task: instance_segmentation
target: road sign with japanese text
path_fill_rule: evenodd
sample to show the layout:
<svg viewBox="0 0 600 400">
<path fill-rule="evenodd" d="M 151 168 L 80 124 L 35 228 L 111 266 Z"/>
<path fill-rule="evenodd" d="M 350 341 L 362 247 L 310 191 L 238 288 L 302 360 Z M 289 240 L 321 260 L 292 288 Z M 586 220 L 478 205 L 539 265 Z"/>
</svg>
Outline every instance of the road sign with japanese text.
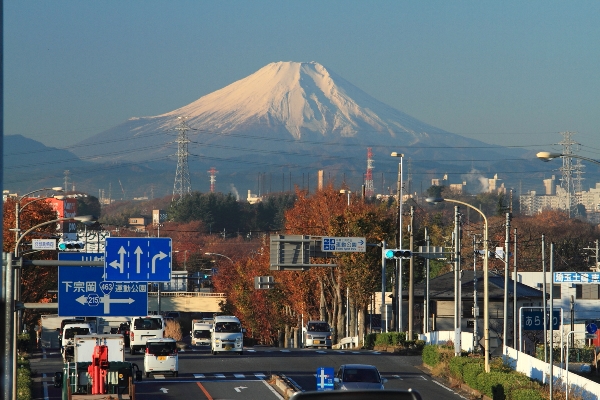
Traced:
<svg viewBox="0 0 600 400">
<path fill-rule="evenodd" d="M 322 237 L 322 251 L 327 252 L 366 252 L 366 237 Z"/>
<path fill-rule="evenodd" d="M 96 317 L 101 316 L 146 316 L 148 307 L 147 282 L 120 282 L 104 281 L 104 269 L 100 267 L 81 266 L 83 267 L 59 266 L 58 271 L 58 316 Z M 100 261 L 104 258 L 102 253 L 73 253 L 59 253 L 59 261 Z"/>
<path fill-rule="evenodd" d="M 524 310 L 523 313 L 523 330 L 544 330 L 544 319 L 543 310 Z M 552 328 L 556 330 L 560 328 L 561 322 L 560 310 L 554 310 L 552 314 L 553 314 L 552 323 L 553 323 Z M 547 329 L 551 328 L 550 327 L 549 320 L 548 321 Z M 549 319 L 549 312 L 547 313 L 547 319 Z"/>
</svg>

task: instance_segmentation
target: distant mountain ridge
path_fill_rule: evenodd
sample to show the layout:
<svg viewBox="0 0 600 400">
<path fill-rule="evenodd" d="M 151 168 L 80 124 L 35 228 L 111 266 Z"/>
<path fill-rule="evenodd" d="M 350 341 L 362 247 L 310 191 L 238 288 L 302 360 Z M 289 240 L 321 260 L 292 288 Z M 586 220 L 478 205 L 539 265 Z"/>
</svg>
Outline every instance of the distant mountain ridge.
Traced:
<svg viewBox="0 0 600 400">
<path fill-rule="evenodd" d="M 189 163 L 193 189 L 206 190 L 209 184 L 195 182 L 208 180 L 206 171 L 213 166 L 218 170 L 217 187 L 223 192 L 231 185 L 253 188 L 260 173 L 293 174 L 315 173 L 319 169 L 326 169 L 338 176 L 338 183 L 345 179 L 361 182 L 366 168 L 366 152 L 368 147 L 373 149 L 376 170 L 381 167 L 380 159 L 389 164 L 390 151 L 400 151 L 416 160 L 420 159 L 427 164 L 414 163 L 414 168 L 430 170 L 444 162 L 462 160 L 471 162 L 471 167 L 481 160 L 487 163 L 523 156 L 523 151 L 494 146 L 433 127 L 379 101 L 317 62 L 276 62 L 269 64 L 250 75 L 182 107 L 157 116 L 135 117 L 78 143 L 73 151 L 81 158 L 101 165 L 140 164 L 146 172 L 175 171 L 174 164 L 177 160 L 176 128 L 183 116 L 189 128 Z M 462 168 L 453 164 L 438 173 Z M 172 182 L 159 184 L 172 188 Z"/>
</svg>

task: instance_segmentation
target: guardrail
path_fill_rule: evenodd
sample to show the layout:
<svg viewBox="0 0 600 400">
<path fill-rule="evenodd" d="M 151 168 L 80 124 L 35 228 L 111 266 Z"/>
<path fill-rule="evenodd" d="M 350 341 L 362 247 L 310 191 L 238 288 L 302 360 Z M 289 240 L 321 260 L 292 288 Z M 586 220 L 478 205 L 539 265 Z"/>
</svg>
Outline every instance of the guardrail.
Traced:
<svg viewBox="0 0 600 400">
<path fill-rule="evenodd" d="M 163 297 L 199 297 L 222 298 L 226 298 L 226 295 L 223 293 L 199 292 L 162 292 L 161 290 L 160 296 Z M 158 292 L 148 292 L 148 296 L 153 297 L 158 297 Z"/>
<path fill-rule="evenodd" d="M 355 337 L 346 337 L 342 338 L 338 344 L 339 348 L 344 349 L 358 347 L 358 336 L 353 336 Z"/>
</svg>

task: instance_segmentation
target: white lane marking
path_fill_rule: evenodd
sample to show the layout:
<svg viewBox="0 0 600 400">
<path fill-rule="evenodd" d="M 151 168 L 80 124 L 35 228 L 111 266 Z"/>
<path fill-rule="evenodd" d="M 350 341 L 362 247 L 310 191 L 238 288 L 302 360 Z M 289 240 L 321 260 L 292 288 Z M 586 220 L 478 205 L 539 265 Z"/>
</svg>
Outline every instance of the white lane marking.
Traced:
<svg viewBox="0 0 600 400">
<path fill-rule="evenodd" d="M 194 378 L 198 379 L 202 379 L 205 378 L 205 375 L 203 374 L 193 374 Z"/>
<path fill-rule="evenodd" d="M 165 376 L 163 375 L 154 375 L 154 379 L 165 379 Z"/>
<path fill-rule="evenodd" d="M 43 359 L 46 359 L 47 357 L 46 350 L 44 347 L 42 350 L 43 355 Z"/>
<path fill-rule="evenodd" d="M 45 372 L 43 375 L 43 380 L 44 380 L 43 384 L 43 388 L 44 400 L 49 400 L 48 388 L 48 384 L 45 380 L 46 376 Z M 45 357 L 45 351 L 44 353 L 44 359 Z"/>
<path fill-rule="evenodd" d="M 235 379 L 236 378 L 240 378 L 241 379 L 245 378 L 245 375 L 243 374 L 234 374 Z"/>
<path fill-rule="evenodd" d="M 315 352 L 322 354 L 327 354 L 327 352 L 325 351 L 319 350 Z"/>
<path fill-rule="evenodd" d="M 224 379 L 225 377 L 225 375 L 223 374 L 214 374 L 215 378 Z"/>
<path fill-rule="evenodd" d="M 250 352 L 256 352 L 256 350 L 252 349 L 248 349 L 245 351 Z"/>
<path fill-rule="evenodd" d="M 461 398 L 467 400 L 466 398 L 461 395 L 457 393 L 451 389 L 436 381 L 437 380 L 432 380 L 432 382 L 451 392 L 457 395 Z"/>
<path fill-rule="evenodd" d="M 255 373 L 255 375 L 254 373 L 255 377 L 260 378 L 258 379 L 262 379 L 266 378 L 266 375 L 262 373 Z"/>
<path fill-rule="evenodd" d="M 352 354 L 361 354 L 361 352 L 357 351 L 353 351 Z"/>
<path fill-rule="evenodd" d="M 264 381 L 262 381 L 269 390 L 280 400 L 284 400 L 284 399 L 269 383 L 263 380 Z"/>
<path fill-rule="evenodd" d="M 288 353 L 292 351 L 289 350 L 280 350 L 280 352 Z"/>
</svg>

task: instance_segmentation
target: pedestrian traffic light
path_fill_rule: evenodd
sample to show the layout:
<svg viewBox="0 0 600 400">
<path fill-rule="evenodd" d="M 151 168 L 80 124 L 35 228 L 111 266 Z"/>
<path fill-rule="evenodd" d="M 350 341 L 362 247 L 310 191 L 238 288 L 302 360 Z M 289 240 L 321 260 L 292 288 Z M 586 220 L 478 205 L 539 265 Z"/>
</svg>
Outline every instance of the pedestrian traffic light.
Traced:
<svg viewBox="0 0 600 400">
<path fill-rule="evenodd" d="M 64 241 L 58 244 L 58 249 L 62 251 L 76 251 L 81 250 L 85 248 L 85 243 L 81 241 Z"/>
<path fill-rule="evenodd" d="M 385 258 L 388 259 L 402 259 L 409 258 L 412 256 L 412 252 L 410 250 L 396 249 L 389 249 L 385 250 Z"/>
</svg>

